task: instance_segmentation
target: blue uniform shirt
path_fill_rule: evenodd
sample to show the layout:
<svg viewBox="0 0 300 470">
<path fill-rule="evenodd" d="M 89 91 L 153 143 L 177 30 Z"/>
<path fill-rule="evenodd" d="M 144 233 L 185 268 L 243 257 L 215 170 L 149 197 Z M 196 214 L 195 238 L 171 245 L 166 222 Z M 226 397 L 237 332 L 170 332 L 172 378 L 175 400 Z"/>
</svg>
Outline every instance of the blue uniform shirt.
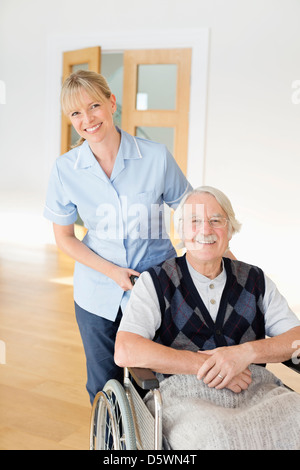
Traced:
<svg viewBox="0 0 300 470">
<path fill-rule="evenodd" d="M 167 235 L 164 223 L 163 208 L 165 203 L 175 209 L 183 196 L 192 189 L 170 153 L 164 145 L 132 136 L 118 129 L 121 134 L 121 142 L 110 179 L 104 172 L 92 153 L 87 141 L 57 159 L 50 177 L 44 213 L 46 218 L 59 225 L 67 225 L 76 223 L 78 212 L 88 231 L 83 241 L 89 248 L 104 258 L 121 267 L 128 267 L 141 272 L 148 268 L 176 255 L 175 251 Z M 92 313 L 113 321 L 120 307 L 124 309 L 131 291 L 126 292 L 107 276 L 76 261 L 74 276 L 74 299 L 79 306 Z"/>
</svg>

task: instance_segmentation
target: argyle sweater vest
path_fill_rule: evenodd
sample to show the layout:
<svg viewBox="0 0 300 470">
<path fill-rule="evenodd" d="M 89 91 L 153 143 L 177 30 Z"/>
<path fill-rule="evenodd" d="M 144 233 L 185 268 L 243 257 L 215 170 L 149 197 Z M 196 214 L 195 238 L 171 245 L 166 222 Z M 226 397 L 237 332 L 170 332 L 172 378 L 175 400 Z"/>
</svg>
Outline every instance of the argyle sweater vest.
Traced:
<svg viewBox="0 0 300 470">
<path fill-rule="evenodd" d="M 222 346 L 228 346 L 265 338 L 265 327 L 264 316 L 262 312 L 262 301 L 265 291 L 265 282 L 263 273 L 260 268 L 238 261 L 233 261 L 227 258 L 223 258 L 227 278 L 221 299 L 216 321 L 213 321 L 194 284 L 190 275 L 185 256 L 174 258 L 148 270 L 151 276 L 158 296 L 162 318 L 161 325 L 154 338 L 156 342 L 178 349 L 184 349 L 194 351 L 211 349 Z"/>
</svg>

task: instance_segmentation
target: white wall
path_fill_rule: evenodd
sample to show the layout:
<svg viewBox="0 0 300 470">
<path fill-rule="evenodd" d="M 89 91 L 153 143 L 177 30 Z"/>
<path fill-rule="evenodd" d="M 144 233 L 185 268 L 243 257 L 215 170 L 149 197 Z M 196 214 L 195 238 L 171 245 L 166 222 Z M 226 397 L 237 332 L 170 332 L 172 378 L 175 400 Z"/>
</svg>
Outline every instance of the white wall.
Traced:
<svg viewBox="0 0 300 470">
<path fill-rule="evenodd" d="M 300 306 L 298 265 L 300 261 L 298 241 L 300 237 L 299 197 L 300 153 L 300 105 L 292 102 L 293 82 L 300 79 L 300 2 L 296 0 L 200 0 L 153 0 L 149 2 L 137 0 L 113 0 L 109 2 L 101 0 L 53 0 L 49 2 L 38 0 L 2 0 L 0 8 L 0 79 L 6 83 L 6 105 L 0 104 L 0 182 L 1 194 L 0 209 L 7 218 L 4 229 L 8 228 L 13 213 L 21 206 L 23 213 L 29 210 L 36 215 L 38 223 L 44 226 L 40 218 L 48 173 L 48 148 L 57 146 L 57 136 L 46 128 L 49 109 L 49 44 L 62 38 L 70 49 L 87 46 L 79 40 L 100 32 L 119 36 L 137 30 L 143 32 L 192 30 L 210 28 L 209 61 L 205 142 L 193 143 L 189 153 L 196 162 L 205 147 L 205 163 L 203 175 L 191 177 L 193 184 L 209 184 L 219 187 L 230 197 L 243 227 L 232 243 L 231 248 L 239 258 L 259 265 L 273 278 L 295 308 Z"/>
</svg>

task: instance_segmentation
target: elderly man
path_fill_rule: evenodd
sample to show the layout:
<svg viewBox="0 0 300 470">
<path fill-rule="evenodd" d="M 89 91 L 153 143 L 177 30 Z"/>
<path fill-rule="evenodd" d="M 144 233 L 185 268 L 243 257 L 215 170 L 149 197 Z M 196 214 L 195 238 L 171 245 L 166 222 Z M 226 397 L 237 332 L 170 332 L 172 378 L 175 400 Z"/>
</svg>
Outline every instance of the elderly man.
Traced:
<svg viewBox="0 0 300 470">
<path fill-rule="evenodd" d="M 297 394 L 287 391 L 273 375 L 263 367 L 252 365 L 285 361 L 293 356 L 300 339 L 300 322 L 292 311 L 271 280 L 257 267 L 225 257 L 231 236 L 240 228 L 229 200 L 221 191 L 210 187 L 201 187 L 189 193 L 179 206 L 175 214 L 176 225 L 187 251 L 184 256 L 169 260 L 143 273 L 137 282 L 123 317 L 116 340 L 115 360 L 118 365 L 150 368 L 159 374 L 164 402 L 164 430 L 172 448 L 190 449 L 217 448 L 231 449 L 248 448 L 255 449 L 300 448 L 299 432 L 300 398 Z M 210 425 L 203 424 L 214 415 Z M 219 412 L 224 407 L 225 415 Z"/>
</svg>

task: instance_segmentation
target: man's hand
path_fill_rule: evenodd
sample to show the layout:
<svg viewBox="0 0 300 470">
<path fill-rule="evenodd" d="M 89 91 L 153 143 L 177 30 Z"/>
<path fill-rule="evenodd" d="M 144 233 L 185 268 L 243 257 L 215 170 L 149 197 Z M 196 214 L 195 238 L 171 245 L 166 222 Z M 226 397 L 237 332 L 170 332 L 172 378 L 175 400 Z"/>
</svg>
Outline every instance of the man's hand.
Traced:
<svg viewBox="0 0 300 470">
<path fill-rule="evenodd" d="M 246 372 L 248 370 L 248 366 L 251 362 L 247 349 L 241 345 L 223 347 L 200 352 L 209 356 L 208 358 L 199 369 L 197 375 L 198 380 L 203 379 L 204 383 L 211 387 L 215 387 L 216 389 L 229 388 L 233 387 L 235 392 L 243 390 L 249 386 L 249 375 L 250 371 Z M 250 375 L 250 384 L 251 382 L 251 373 Z"/>
<path fill-rule="evenodd" d="M 233 378 L 226 387 L 228 389 L 234 392 L 235 393 L 239 393 L 244 390 L 248 388 L 252 381 L 251 375 L 251 371 L 247 368 L 247 369 Z M 222 385 L 222 381 L 221 384 L 215 387 L 216 389 L 220 389 L 224 388 Z"/>
</svg>

